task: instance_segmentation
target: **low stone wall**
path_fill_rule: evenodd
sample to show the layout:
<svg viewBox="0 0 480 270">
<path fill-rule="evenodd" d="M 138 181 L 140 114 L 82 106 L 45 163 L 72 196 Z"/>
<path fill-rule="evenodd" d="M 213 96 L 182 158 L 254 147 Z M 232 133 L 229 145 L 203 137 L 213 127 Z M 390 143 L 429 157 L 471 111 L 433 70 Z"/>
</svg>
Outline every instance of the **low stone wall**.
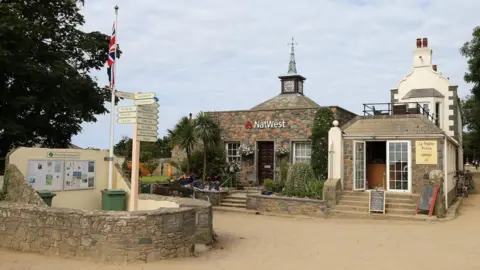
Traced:
<svg viewBox="0 0 480 270">
<path fill-rule="evenodd" d="M 46 205 L 45 203 L 34 189 L 26 180 L 22 173 L 18 169 L 15 165 L 9 164 L 6 168 L 5 173 L 1 199 L 12 202 L 24 203 L 29 204 Z"/>
<path fill-rule="evenodd" d="M 211 244 L 213 241 L 213 222 L 212 205 L 207 201 L 176 197 L 164 196 L 152 194 L 140 194 L 139 197 L 140 200 L 145 200 L 166 201 L 173 202 L 177 204 L 181 207 L 185 207 L 194 208 L 196 213 L 196 222 L 195 239 L 195 243 L 200 244 Z"/>
<path fill-rule="evenodd" d="M 0 246 L 16 250 L 64 257 L 87 258 L 94 261 L 116 263 L 154 261 L 169 258 L 190 256 L 194 252 L 195 224 L 195 208 L 167 208 L 150 211 L 122 212 L 93 210 L 93 211 L 58 208 L 52 208 L 40 205 L 12 203 L 3 201 L 0 205 Z"/>
<path fill-rule="evenodd" d="M 325 216 L 326 209 L 325 202 L 321 200 L 308 199 L 304 198 L 296 198 L 275 196 L 255 195 L 247 195 L 247 209 L 256 210 L 262 212 L 267 212 L 282 213 L 296 215 L 321 216 Z"/>
<path fill-rule="evenodd" d="M 325 203 L 328 207 L 332 207 L 336 205 L 339 202 L 342 191 L 341 183 L 340 179 L 329 179 L 324 183 L 323 194 L 323 198 L 325 202 Z"/>
<path fill-rule="evenodd" d="M 214 190 L 196 190 L 195 193 L 195 198 L 198 199 L 208 201 L 210 202 L 212 206 L 219 206 L 222 200 L 227 196 L 228 196 L 229 192 L 228 190 L 222 190 L 218 191 Z"/>
</svg>

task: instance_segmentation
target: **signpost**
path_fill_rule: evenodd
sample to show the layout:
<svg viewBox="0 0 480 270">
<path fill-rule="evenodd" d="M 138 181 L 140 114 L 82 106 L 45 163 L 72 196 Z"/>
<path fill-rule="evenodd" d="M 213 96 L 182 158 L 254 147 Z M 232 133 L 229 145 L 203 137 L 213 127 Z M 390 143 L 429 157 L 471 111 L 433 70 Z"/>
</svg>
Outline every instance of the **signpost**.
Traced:
<svg viewBox="0 0 480 270">
<path fill-rule="evenodd" d="M 120 124 L 133 124 L 133 132 L 132 161 L 131 184 L 131 191 L 129 201 L 129 210 L 133 211 L 137 210 L 138 196 L 138 185 L 139 165 L 140 143 L 141 141 L 148 142 L 156 142 L 158 139 L 158 110 L 159 104 L 157 103 L 158 99 L 156 98 L 155 93 L 138 93 L 116 92 L 117 97 L 121 97 L 134 100 L 135 106 L 118 107 L 118 117 L 117 122 Z"/>
</svg>

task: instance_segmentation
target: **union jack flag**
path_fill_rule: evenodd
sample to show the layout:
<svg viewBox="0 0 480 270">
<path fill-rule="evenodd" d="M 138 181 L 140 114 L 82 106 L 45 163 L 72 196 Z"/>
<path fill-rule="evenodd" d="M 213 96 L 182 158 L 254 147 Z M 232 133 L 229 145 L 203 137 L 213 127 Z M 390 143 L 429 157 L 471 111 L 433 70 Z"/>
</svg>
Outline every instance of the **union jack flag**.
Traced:
<svg viewBox="0 0 480 270">
<path fill-rule="evenodd" d="M 114 64 L 116 56 L 116 44 L 115 23 L 112 30 L 112 34 L 109 46 L 108 58 L 107 62 L 108 64 L 107 73 L 109 78 L 110 86 L 113 89 L 115 82 L 115 77 Z"/>
</svg>

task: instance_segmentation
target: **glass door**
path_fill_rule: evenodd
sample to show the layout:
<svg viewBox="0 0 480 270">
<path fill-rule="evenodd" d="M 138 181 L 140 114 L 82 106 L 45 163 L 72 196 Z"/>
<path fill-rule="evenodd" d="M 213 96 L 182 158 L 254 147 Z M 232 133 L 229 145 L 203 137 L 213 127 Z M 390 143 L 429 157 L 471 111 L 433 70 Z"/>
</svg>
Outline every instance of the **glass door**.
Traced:
<svg viewBox="0 0 480 270">
<path fill-rule="evenodd" d="M 354 144 L 353 170 L 353 174 L 354 190 L 365 190 L 366 188 L 366 159 L 365 142 L 355 141 Z"/>
<path fill-rule="evenodd" d="M 411 150 L 410 141 L 387 141 L 387 162 L 388 166 L 387 171 L 387 189 L 390 191 L 409 192 L 411 189 Z"/>
</svg>

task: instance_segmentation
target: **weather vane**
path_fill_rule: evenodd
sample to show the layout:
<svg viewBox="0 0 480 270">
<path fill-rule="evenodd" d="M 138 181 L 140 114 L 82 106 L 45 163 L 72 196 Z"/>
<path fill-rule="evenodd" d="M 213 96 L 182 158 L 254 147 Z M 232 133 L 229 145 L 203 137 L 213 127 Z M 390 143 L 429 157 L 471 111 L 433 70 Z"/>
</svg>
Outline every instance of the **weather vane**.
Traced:
<svg viewBox="0 0 480 270">
<path fill-rule="evenodd" d="M 292 37 L 292 42 L 287 44 L 289 47 L 291 45 L 292 46 L 292 50 L 293 50 L 295 45 L 297 45 L 299 44 L 294 42 L 294 37 Z"/>
</svg>

